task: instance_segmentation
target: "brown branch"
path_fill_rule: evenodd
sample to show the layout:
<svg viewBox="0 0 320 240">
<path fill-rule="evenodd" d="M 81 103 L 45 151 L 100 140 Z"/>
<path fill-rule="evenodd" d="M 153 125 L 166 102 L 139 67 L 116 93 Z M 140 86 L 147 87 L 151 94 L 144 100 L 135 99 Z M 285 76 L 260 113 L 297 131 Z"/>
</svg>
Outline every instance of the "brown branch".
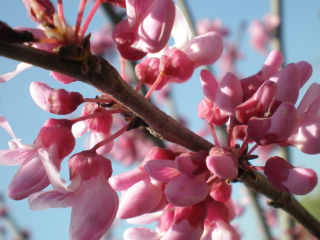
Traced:
<svg viewBox="0 0 320 240">
<path fill-rule="evenodd" d="M 272 200 L 268 202 L 270 206 L 272 206 L 276 208 L 280 208 L 287 212 L 292 218 L 303 225 L 308 231 L 319 239 L 320 237 L 320 225 L 319 221 L 310 214 L 291 194 L 284 192 L 280 192 L 276 190 L 272 187 L 264 176 L 257 172 L 252 171 L 248 172 L 244 172 L 238 179 L 245 184 L 249 188 L 257 192 L 262 194 L 271 199 Z"/>
<path fill-rule="evenodd" d="M 172 118 L 161 111 L 148 101 L 123 80 L 116 69 L 109 63 L 105 60 L 99 57 L 93 55 L 85 62 L 80 62 L 75 60 L 64 58 L 56 54 L 46 52 L 27 46 L 20 44 L 11 44 L 0 41 L 0 55 L 9 58 L 24 62 L 27 62 L 39 67 L 61 73 L 72 77 L 78 80 L 93 86 L 103 92 L 107 93 L 148 124 L 150 128 L 151 133 L 156 136 L 167 141 L 183 146 L 191 151 L 208 150 L 214 146 L 211 143 L 192 132 L 178 123 Z"/>
<path fill-rule="evenodd" d="M 59 72 L 72 77 L 90 85 L 110 95 L 147 123 L 150 127 L 153 134 L 166 140 L 180 145 L 192 151 L 208 150 L 214 146 L 211 143 L 192 132 L 161 111 L 145 99 L 123 80 L 121 78 L 116 69 L 110 65 L 107 61 L 99 57 L 93 56 L 89 56 L 87 62 L 82 62 L 70 59 L 64 58 L 56 54 L 46 52 L 27 46 L 19 44 L 11 44 L 0 41 L 0 56 L 2 56 L 20 61 L 27 62 L 36 66 L 46 69 Z M 243 172 L 238 179 L 251 189 L 266 196 L 272 200 L 272 205 L 281 208 L 287 212 L 313 234 L 320 239 L 320 223 L 308 212 L 288 193 L 282 193 L 274 190 L 263 175 L 257 172 Z"/>
</svg>

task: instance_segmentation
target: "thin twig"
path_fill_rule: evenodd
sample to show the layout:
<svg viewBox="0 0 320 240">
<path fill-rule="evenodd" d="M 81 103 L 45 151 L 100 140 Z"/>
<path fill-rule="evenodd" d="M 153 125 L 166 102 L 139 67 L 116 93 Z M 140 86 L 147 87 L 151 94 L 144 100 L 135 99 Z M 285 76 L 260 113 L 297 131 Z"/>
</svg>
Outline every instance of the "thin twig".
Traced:
<svg viewBox="0 0 320 240">
<path fill-rule="evenodd" d="M 273 33 L 272 40 L 273 49 L 276 49 L 282 52 L 282 53 L 285 57 L 285 55 L 283 40 L 283 11 L 282 4 L 283 4 L 282 0 L 271 0 L 271 9 L 272 13 L 277 15 L 280 17 L 280 21 L 279 25 L 276 29 L 275 28 Z M 281 210 L 279 216 L 280 220 L 280 224 L 282 233 L 281 235 L 282 235 L 281 239 L 284 240 L 293 240 L 296 238 L 290 234 L 290 230 L 295 228 L 295 222 L 282 211 Z M 279 149 L 280 153 L 284 159 L 286 159 L 289 163 L 292 161 L 290 152 L 288 147 L 284 147 Z M 285 62 L 284 61 L 282 67 L 286 66 L 285 65 Z"/>
</svg>

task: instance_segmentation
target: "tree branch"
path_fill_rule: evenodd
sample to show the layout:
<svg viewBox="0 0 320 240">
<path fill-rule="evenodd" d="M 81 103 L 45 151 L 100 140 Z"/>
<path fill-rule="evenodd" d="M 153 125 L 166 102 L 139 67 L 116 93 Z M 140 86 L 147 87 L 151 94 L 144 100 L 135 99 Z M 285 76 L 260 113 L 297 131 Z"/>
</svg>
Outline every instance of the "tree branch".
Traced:
<svg viewBox="0 0 320 240">
<path fill-rule="evenodd" d="M 197 135 L 177 122 L 172 118 L 161 111 L 148 101 L 123 80 L 116 69 L 112 65 L 102 58 L 95 56 L 90 56 L 86 62 L 82 62 L 62 57 L 56 54 L 43 51 L 27 46 L 20 44 L 13 44 L 0 41 L 0 55 L 5 57 L 24 62 L 46 69 L 58 72 L 72 77 L 78 80 L 93 86 L 101 91 L 110 95 L 129 110 L 148 124 L 151 133 L 156 136 L 167 141 L 183 146 L 191 151 L 208 150 L 214 146 L 211 143 Z"/>
<path fill-rule="evenodd" d="M 213 146 L 210 142 L 200 137 L 177 122 L 172 118 L 161 111 L 145 99 L 123 80 L 121 78 L 116 69 L 105 60 L 96 56 L 89 56 L 87 60 L 83 62 L 65 58 L 53 53 L 46 52 L 27 46 L 20 44 L 7 43 L 0 41 L 0 55 L 9 58 L 29 63 L 42 68 L 58 72 L 72 77 L 78 80 L 93 86 L 98 89 L 110 95 L 120 103 L 122 104 L 148 124 L 151 130 L 151 133 L 166 140 L 180 145 L 192 151 L 206 150 L 210 150 Z M 241 173 L 238 179 L 252 190 L 263 194 L 272 200 L 271 204 L 272 206 L 281 208 L 287 212 L 313 234 L 320 239 L 320 223 L 296 201 L 291 194 L 278 192 L 273 188 L 262 174 L 252 171 Z"/>
</svg>

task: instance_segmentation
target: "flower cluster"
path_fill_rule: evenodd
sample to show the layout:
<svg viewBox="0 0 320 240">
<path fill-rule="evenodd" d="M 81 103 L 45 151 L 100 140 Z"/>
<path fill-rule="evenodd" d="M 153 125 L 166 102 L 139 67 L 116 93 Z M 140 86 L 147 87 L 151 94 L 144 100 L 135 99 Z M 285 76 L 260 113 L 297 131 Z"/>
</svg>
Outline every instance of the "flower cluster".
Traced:
<svg viewBox="0 0 320 240">
<path fill-rule="evenodd" d="M 209 127 L 214 138 L 213 148 L 193 152 L 181 147 L 164 148 L 156 147 L 141 129 L 150 126 L 111 96 L 103 93 L 95 98 L 86 98 L 78 92 L 68 92 L 63 89 L 54 89 L 42 82 L 33 82 L 30 87 L 30 95 L 40 108 L 52 114 L 65 115 L 72 113 L 83 103 L 81 116 L 77 118 L 59 119 L 50 118 L 44 123 L 32 145 L 23 144 L 15 135 L 5 117 L 0 116 L 0 125 L 14 138 L 9 143 L 10 150 L 0 150 L 0 165 L 21 165 L 8 187 L 8 196 L 16 201 L 27 198 L 31 209 L 37 210 L 72 207 L 69 238 L 79 240 L 100 239 L 108 230 L 116 217 L 136 224 L 157 222 L 157 228 L 153 231 L 142 227 L 126 229 L 124 239 L 148 240 L 193 239 L 240 239 L 240 235 L 231 223 L 236 215 L 235 206 L 231 198 L 232 189 L 231 183 L 237 181 L 242 172 L 263 171 L 270 184 L 278 191 L 301 195 L 309 193 L 317 185 L 317 175 L 312 169 L 295 167 L 279 156 L 270 157 L 263 166 L 255 166 L 249 161 L 258 157 L 252 153 L 257 149 L 268 149 L 276 145 L 281 147 L 292 146 L 307 154 L 320 154 L 320 86 L 313 82 L 299 104 L 297 102 L 300 90 L 312 75 L 312 66 L 306 62 L 291 63 L 279 70 L 283 63 L 283 54 L 275 49 L 269 55 L 261 69 L 254 75 L 241 79 L 229 71 L 219 81 L 207 70 L 201 70 L 200 77 L 204 97 L 198 106 L 198 115 Z M 24 0 L 30 19 L 42 25 L 37 29 L 12 29 L 6 25 L 0 25 L 0 33 L 22 34 L 26 31 L 32 33 L 32 37 L 21 41 L 33 47 L 83 62 L 90 58 L 90 36 L 85 36 L 88 25 L 100 4 L 106 2 L 125 8 L 127 17 L 114 27 L 112 38 L 122 58 L 133 61 L 141 60 L 134 69 L 139 81 L 134 90 L 139 91 L 143 84 L 151 87 L 144 97 L 147 101 L 155 90 L 160 90 L 172 82 L 181 83 L 188 81 L 198 67 L 214 64 L 221 56 L 223 51 L 222 36 L 229 32 L 220 25 L 208 27 L 198 37 L 193 37 L 187 21 L 178 7 L 170 0 L 125 0 L 95 1 L 87 18 L 81 26 L 83 12 L 87 1 L 80 1 L 79 12 L 75 27 L 67 26 L 63 15 L 62 0 L 58 1 L 57 14 L 50 0 Z M 66 181 L 60 177 L 61 162 L 74 150 L 76 139 L 86 133 L 90 135 L 88 149 L 69 157 L 68 164 L 71 183 L 67 186 Z M 131 171 L 113 176 L 110 156 L 128 164 L 144 157 L 139 166 Z M 112 45 L 109 39 L 97 41 L 93 49 L 100 55 Z M 50 76 L 63 83 L 70 83 L 77 80 L 53 71 Z M 225 126 L 227 138 L 219 140 L 214 128 Z M 6 82 L 22 69 L 1 77 L 0 82 Z M 170 34 L 174 40 L 173 46 L 168 44 Z M 119 201 L 116 191 L 120 191 L 122 195 Z M 52 190 L 45 190 L 51 184 Z M 0 39 L 11 39 L 4 36 Z"/>
</svg>

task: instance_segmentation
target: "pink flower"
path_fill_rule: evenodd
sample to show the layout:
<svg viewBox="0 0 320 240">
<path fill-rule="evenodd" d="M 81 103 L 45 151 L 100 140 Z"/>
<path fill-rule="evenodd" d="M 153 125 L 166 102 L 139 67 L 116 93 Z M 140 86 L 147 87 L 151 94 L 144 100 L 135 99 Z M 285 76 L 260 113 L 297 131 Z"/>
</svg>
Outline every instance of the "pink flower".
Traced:
<svg viewBox="0 0 320 240">
<path fill-rule="evenodd" d="M 75 144 L 74 138 L 71 132 L 71 128 L 72 124 L 70 120 L 62 119 L 51 119 L 47 120 L 41 129 L 33 145 L 26 145 L 17 140 L 5 118 L 1 116 L 1 124 L 14 139 L 9 143 L 11 150 L 0 150 L 0 164 L 9 166 L 16 165 L 21 165 L 14 177 L 9 185 L 8 192 L 9 197 L 16 200 L 20 200 L 26 198 L 32 193 L 40 191 L 49 185 L 49 181 L 47 174 L 41 161 L 41 157 L 38 152 L 38 149 L 42 149 L 49 155 L 51 163 L 59 170 L 61 162 L 73 149 Z"/>
<path fill-rule="evenodd" d="M 274 14 L 269 14 L 264 17 L 263 21 L 254 20 L 249 27 L 249 34 L 251 37 L 250 42 L 252 47 L 259 52 L 265 55 L 268 51 L 267 48 L 271 38 L 272 31 L 280 24 L 280 17 Z"/>
<path fill-rule="evenodd" d="M 206 202 L 200 202 L 196 204 L 188 207 L 176 207 L 175 209 L 173 223 L 172 225 L 160 240 L 169 240 L 173 239 L 180 240 L 185 240 L 200 239 L 203 232 L 204 225 L 203 225 L 206 217 L 207 211 Z"/>
<path fill-rule="evenodd" d="M 69 187 L 66 187 L 64 180 L 60 178 L 57 169 L 49 161 L 48 157 L 44 151 L 39 150 L 42 160 L 54 189 L 44 192 L 35 193 L 28 197 L 28 201 L 31 209 L 36 210 L 41 210 L 49 208 L 59 208 L 72 207 L 70 227 L 70 239 L 77 240 L 89 240 L 100 239 L 110 227 L 116 215 L 119 202 L 117 194 L 110 186 L 108 180 L 112 173 L 111 161 L 99 155 L 94 151 L 90 150 L 79 153 L 72 156 L 69 161 L 70 177 L 72 181 Z"/>
<path fill-rule="evenodd" d="M 147 2 L 143 0 L 126 0 L 126 6 L 127 18 L 115 26 L 112 37 L 116 43 L 121 56 L 129 60 L 134 61 L 141 59 L 149 53 L 156 53 L 163 49 L 167 43 L 171 32 L 175 17 L 175 6 L 172 0 L 152 0 Z"/>
<path fill-rule="evenodd" d="M 169 82 L 182 83 L 188 80 L 192 76 L 194 69 L 201 66 L 215 63 L 221 55 L 223 48 L 221 35 L 217 32 L 210 32 L 194 38 L 191 37 L 191 31 L 188 25 L 187 21 L 178 7 L 176 7 L 175 20 L 171 34 L 175 42 L 173 46 L 156 55 L 161 59 L 159 63 L 155 60 L 151 61 L 145 60 L 140 64 L 142 65 L 135 68 L 142 83 L 153 84 L 146 98 L 148 98 L 153 91 L 161 89 L 165 84 Z M 153 75 L 146 69 L 151 68 L 159 72 L 158 76 Z"/>
<path fill-rule="evenodd" d="M 31 96 L 38 106 L 44 110 L 54 114 L 64 115 L 69 114 L 76 110 L 78 106 L 84 102 L 84 99 L 80 93 L 76 92 L 68 92 L 63 89 L 54 89 L 42 82 L 32 82 L 30 86 L 30 92 Z"/>
<path fill-rule="evenodd" d="M 166 199 L 163 203 L 163 184 L 155 179 L 151 179 L 148 174 L 144 171 L 144 167 L 150 160 L 155 159 L 173 159 L 176 155 L 174 152 L 168 149 L 152 148 L 148 153 L 144 160 L 139 167 L 131 171 L 114 176 L 110 179 L 110 183 L 113 188 L 118 191 L 122 191 L 123 195 L 121 196 L 119 210 L 117 216 L 118 218 L 123 219 L 136 217 L 149 212 L 158 211 L 164 208 L 167 203 Z"/>
<path fill-rule="evenodd" d="M 196 30 L 198 35 L 203 35 L 209 32 L 214 31 L 218 32 L 223 36 L 228 36 L 229 34 L 229 29 L 223 26 L 223 25 L 220 19 L 215 19 L 210 21 L 210 20 L 206 18 L 198 21 L 196 25 Z"/>
<path fill-rule="evenodd" d="M 293 194 L 300 195 L 304 195 L 312 191 L 317 184 L 318 180 L 316 172 L 314 170 L 306 168 L 301 168 L 295 167 L 290 164 L 282 158 L 277 156 L 268 159 L 266 163 L 264 172 L 268 179 L 268 180 L 273 187 L 279 191 L 284 192 L 289 192 Z"/>
<path fill-rule="evenodd" d="M 216 176 L 223 179 L 233 179 L 237 177 L 238 175 L 238 164 L 236 156 L 229 151 L 225 148 L 217 147 L 215 147 L 210 150 L 209 155 L 206 159 L 207 166 L 210 171 Z"/>
<path fill-rule="evenodd" d="M 87 131 L 90 132 L 89 144 L 89 148 L 92 148 L 94 145 L 110 136 L 110 132 L 113 120 L 112 114 L 107 114 L 107 110 L 103 107 L 99 107 L 96 103 L 86 103 L 83 107 L 81 114 L 82 117 L 97 113 L 101 113 L 106 112 L 106 115 L 98 117 L 88 119 L 81 122 L 76 123 L 72 129 L 73 133 L 76 137 L 79 137 L 86 133 Z M 97 154 L 104 155 L 110 152 L 113 146 L 113 141 L 110 141 L 109 143 L 97 149 Z"/>
<path fill-rule="evenodd" d="M 198 107 L 198 111 L 199 117 L 205 119 L 209 123 L 219 126 L 225 124 L 230 116 L 234 115 L 234 111 L 235 107 L 241 104 L 243 96 L 242 89 L 239 81 L 237 77 L 231 73 L 227 73 L 223 78 L 219 84 L 212 74 L 206 70 L 201 70 L 200 77 L 202 86 L 205 98 L 200 103 Z"/>
</svg>

